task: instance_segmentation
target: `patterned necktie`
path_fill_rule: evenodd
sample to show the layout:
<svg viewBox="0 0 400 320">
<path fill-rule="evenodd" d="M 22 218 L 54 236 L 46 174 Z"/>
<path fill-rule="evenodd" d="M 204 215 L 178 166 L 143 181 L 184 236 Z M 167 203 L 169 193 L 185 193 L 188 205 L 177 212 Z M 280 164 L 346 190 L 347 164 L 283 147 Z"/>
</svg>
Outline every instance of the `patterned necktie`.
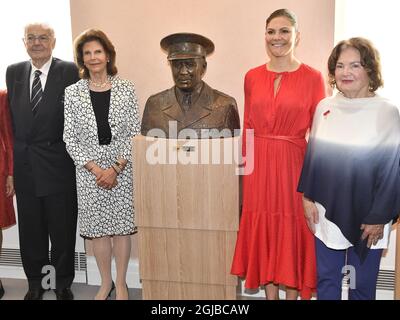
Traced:
<svg viewBox="0 0 400 320">
<path fill-rule="evenodd" d="M 31 101 L 31 108 L 33 113 L 36 114 L 37 110 L 37 108 L 42 99 L 42 92 L 43 94 L 40 76 L 43 73 L 39 70 L 35 70 L 35 76 L 32 84 Z"/>
</svg>

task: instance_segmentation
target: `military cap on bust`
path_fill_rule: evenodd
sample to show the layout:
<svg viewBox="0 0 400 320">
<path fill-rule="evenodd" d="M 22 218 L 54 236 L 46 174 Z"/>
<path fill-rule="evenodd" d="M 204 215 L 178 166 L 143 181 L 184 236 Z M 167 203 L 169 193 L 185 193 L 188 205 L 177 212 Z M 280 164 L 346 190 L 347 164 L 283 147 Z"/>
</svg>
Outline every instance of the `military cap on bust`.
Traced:
<svg viewBox="0 0 400 320">
<path fill-rule="evenodd" d="M 209 39 L 203 36 L 197 34 L 191 33 L 177 33 L 166 36 L 162 39 L 160 43 L 161 47 L 168 53 L 168 60 L 185 59 L 192 58 L 205 57 L 214 51 L 214 46 L 213 42 Z"/>
</svg>

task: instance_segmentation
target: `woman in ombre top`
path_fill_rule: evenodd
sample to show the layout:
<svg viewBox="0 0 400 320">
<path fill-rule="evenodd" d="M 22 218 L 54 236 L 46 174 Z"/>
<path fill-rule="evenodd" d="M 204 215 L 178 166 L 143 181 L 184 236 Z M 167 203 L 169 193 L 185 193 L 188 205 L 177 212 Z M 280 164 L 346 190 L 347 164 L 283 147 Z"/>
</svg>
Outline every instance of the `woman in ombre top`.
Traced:
<svg viewBox="0 0 400 320">
<path fill-rule="evenodd" d="M 374 92 L 383 85 L 381 74 L 379 53 L 369 40 L 361 38 L 353 38 L 340 42 L 333 50 L 328 61 L 329 76 L 331 85 L 339 90 L 337 94 L 321 101 L 314 116 L 313 124 L 298 190 L 304 193 L 303 199 L 306 217 L 310 229 L 315 233 L 318 281 L 317 286 L 317 299 L 339 300 L 342 296 L 342 267 L 349 271 L 350 281 L 349 300 L 375 300 L 376 285 L 382 250 L 388 246 L 390 226 L 400 210 L 399 192 L 400 188 L 400 118 L 398 108 L 392 103 Z"/>
</svg>

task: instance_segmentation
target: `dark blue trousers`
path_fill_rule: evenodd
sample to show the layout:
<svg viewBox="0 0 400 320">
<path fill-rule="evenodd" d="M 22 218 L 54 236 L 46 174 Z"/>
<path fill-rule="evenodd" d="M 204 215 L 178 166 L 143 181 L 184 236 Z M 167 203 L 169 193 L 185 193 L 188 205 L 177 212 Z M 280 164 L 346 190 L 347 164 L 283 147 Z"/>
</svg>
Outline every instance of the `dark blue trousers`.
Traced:
<svg viewBox="0 0 400 320">
<path fill-rule="evenodd" d="M 376 286 L 380 263 L 383 249 L 378 249 L 370 250 L 365 261 L 361 264 L 360 260 L 353 247 L 351 247 L 346 250 L 336 250 L 328 248 L 320 239 L 316 238 L 317 276 L 317 300 L 341 300 L 343 275 L 350 274 L 350 279 L 349 300 L 375 300 L 376 296 Z M 342 270 L 347 271 L 342 274 Z M 345 270 L 342 269 L 346 266 Z"/>
</svg>

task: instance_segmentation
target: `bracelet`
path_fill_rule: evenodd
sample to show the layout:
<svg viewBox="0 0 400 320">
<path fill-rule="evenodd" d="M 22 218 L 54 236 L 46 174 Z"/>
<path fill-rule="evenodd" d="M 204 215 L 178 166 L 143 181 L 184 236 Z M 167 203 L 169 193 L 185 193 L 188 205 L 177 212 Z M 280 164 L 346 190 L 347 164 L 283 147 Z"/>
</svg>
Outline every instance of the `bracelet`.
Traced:
<svg viewBox="0 0 400 320">
<path fill-rule="evenodd" d="M 114 164 L 120 169 L 120 173 L 124 168 L 124 167 L 117 159 Z"/>
<path fill-rule="evenodd" d="M 119 168 L 116 164 L 112 164 L 111 166 L 117 174 L 117 175 L 121 173 L 121 171 L 122 171 L 120 167 Z"/>
</svg>

